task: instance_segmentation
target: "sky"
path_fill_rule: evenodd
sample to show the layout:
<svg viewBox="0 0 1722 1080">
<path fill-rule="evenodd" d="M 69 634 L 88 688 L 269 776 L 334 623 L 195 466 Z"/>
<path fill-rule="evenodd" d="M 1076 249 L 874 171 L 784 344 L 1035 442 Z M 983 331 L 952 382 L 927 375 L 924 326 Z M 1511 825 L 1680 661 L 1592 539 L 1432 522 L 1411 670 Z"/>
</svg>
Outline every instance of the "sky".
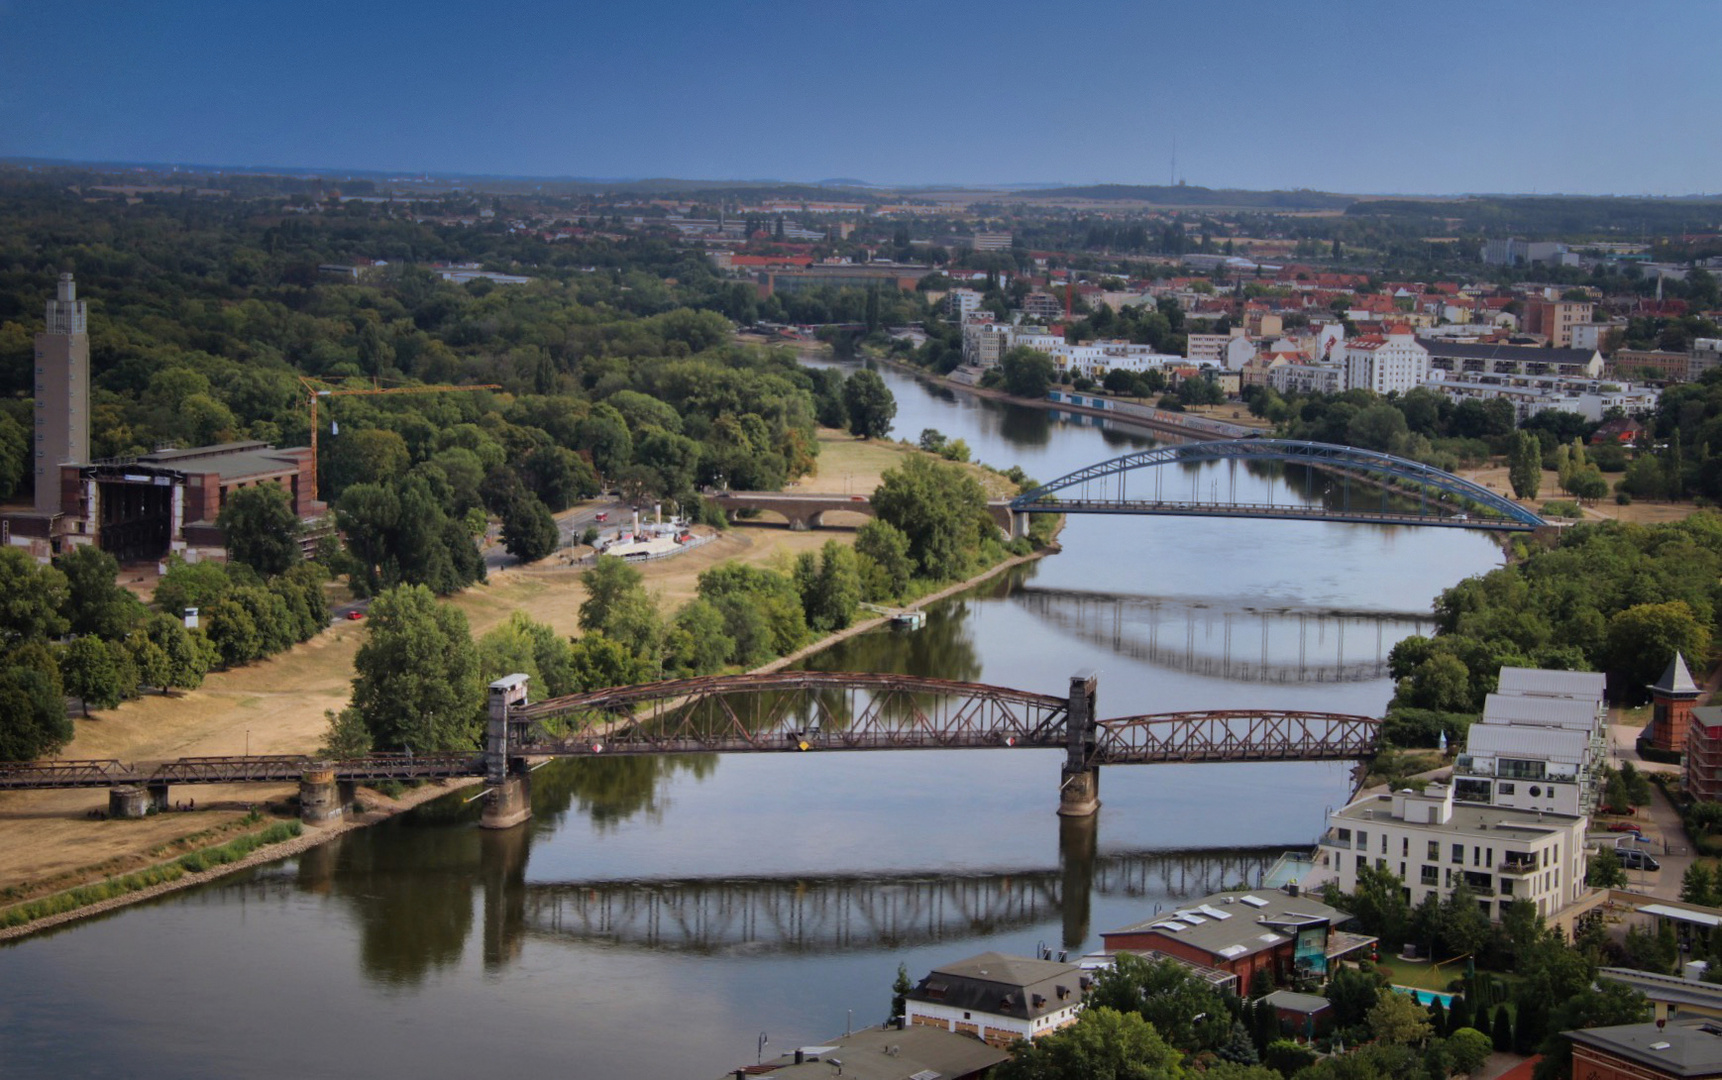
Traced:
<svg viewBox="0 0 1722 1080">
<path fill-rule="evenodd" d="M 1681 194 L 1722 191 L 1721 69 L 1722 3 L 1717 0 L 1454 0 L 1442 3 L 1099 0 L 678 2 L 666 0 L 380 0 L 267 4 L 249 0 L 0 0 L 0 157 L 561 177 L 820 180 L 851 177 L 881 184 L 1162 183 L 1177 177 L 1207 187 L 1310 188 L 1353 193 L 1514 193 Z"/>
</svg>

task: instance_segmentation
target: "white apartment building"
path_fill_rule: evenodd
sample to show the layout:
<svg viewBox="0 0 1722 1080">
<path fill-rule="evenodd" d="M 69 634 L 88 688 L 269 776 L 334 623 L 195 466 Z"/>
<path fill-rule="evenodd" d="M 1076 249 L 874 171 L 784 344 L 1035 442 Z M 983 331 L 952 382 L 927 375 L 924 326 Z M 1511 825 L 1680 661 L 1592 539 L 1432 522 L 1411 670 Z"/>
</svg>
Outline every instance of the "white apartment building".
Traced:
<svg viewBox="0 0 1722 1080">
<path fill-rule="evenodd" d="M 1583 816 L 1593 811 L 1599 795 L 1597 777 L 1607 753 L 1603 675 L 1595 673 L 1503 667 L 1497 692 L 1487 696 L 1482 718 L 1469 729 L 1466 748 L 1457 755 L 1453 773 L 1456 798 L 1462 801 Z"/>
<path fill-rule="evenodd" d="M 1356 890 L 1359 870 L 1371 865 L 1397 874 L 1404 883 L 1407 902 L 1415 907 L 1431 894 L 1443 901 L 1461 881 L 1468 886 L 1488 915 L 1496 920 L 1512 900 L 1529 900 L 1547 918 L 1584 895 L 1587 860 L 1584 816 L 1455 802 L 1452 786 L 1430 783 L 1422 794 L 1407 789 L 1396 793 L 1365 796 L 1330 814 L 1317 856 L 1318 873 L 1348 893 Z"/>
<path fill-rule="evenodd" d="M 1346 368 L 1339 364 L 1285 363 L 1268 369 L 1268 383 L 1280 394 L 1338 393 L 1346 389 Z"/>
<path fill-rule="evenodd" d="M 960 323 L 969 315 L 978 309 L 983 295 L 975 290 L 963 288 L 953 288 L 947 294 L 945 300 L 948 313 L 952 320 Z"/>
<path fill-rule="evenodd" d="M 1047 350 L 1061 370 L 1070 370 L 1073 375 L 1086 377 L 1099 382 L 1111 370 L 1139 372 L 1171 366 L 1182 366 L 1188 364 L 1184 357 L 1155 353 L 1150 346 L 1123 342 L 1097 342 L 1085 345 L 1066 345 L 1061 342 L 1057 347 Z"/>
<path fill-rule="evenodd" d="M 1242 328 L 1236 328 L 1227 334 L 1187 334 L 1186 358 L 1197 366 L 1206 365 L 1238 370 L 1254 355 L 1254 347 Z"/>
<path fill-rule="evenodd" d="M 1435 370 L 1433 378 L 1422 385 L 1457 401 L 1503 399 L 1513 404 L 1516 419 L 1519 423 L 1539 413 L 1553 410 L 1575 412 L 1596 423 L 1612 408 L 1620 408 L 1630 414 L 1651 411 L 1657 407 L 1660 393 L 1657 389 L 1621 382 L 1554 375 L 1454 375 Z"/>
<path fill-rule="evenodd" d="M 972 316 L 963 324 L 963 338 L 962 355 L 964 364 L 979 367 L 989 367 L 996 366 L 1009 346 L 1006 343 L 1009 326 L 992 322 L 989 315 L 985 320 Z"/>
<path fill-rule="evenodd" d="M 1367 335 L 1345 343 L 1343 356 L 1346 369 L 1346 389 L 1364 388 L 1383 395 L 1392 392 L 1404 393 L 1429 380 L 1430 358 L 1428 350 L 1418 343 L 1413 333 L 1407 330 L 1383 335 Z"/>
</svg>

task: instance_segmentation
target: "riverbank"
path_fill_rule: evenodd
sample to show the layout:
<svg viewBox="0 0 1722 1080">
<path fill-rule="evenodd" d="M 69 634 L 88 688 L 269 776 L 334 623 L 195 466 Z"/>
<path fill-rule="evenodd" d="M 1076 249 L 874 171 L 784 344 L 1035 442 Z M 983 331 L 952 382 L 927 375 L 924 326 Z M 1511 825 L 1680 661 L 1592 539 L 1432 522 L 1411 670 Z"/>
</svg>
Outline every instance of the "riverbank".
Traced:
<svg viewBox="0 0 1722 1080">
<path fill-rule="evenodd" d="M 453 791 L 476 785 L 481 778 L 474 777 L 430 782 L 395 799 L 369 788 L 361 788 L 365 809 L 361 812 L 351 811 L 338 822 L 306 827 L 298 836 L 260 848 L 238 860 L 200 870 L 186 870 L 176 878 L 11 927 L 0 929 L 0 942 L 22 938 L 75 921 L 89 918 L 175 892 L 204 885 L 221 877 L 295 856 L 312 848 L 333 841 L 348 832 L 373 825 Z M 164 867 L 178 865 L 181 855 L 154 865 Z M 151 866 L 132 873 L 148 872 Z"/>
</svg>

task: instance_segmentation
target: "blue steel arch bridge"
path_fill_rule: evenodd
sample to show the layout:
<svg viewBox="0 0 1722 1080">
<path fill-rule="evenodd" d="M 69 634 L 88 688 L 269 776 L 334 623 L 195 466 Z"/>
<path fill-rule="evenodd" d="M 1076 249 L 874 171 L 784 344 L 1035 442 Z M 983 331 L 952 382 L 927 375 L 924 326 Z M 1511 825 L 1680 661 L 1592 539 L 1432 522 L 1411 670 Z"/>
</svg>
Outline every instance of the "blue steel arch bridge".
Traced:
<svg viewBox="0 0 1722 1080">
<path fill-rule="evenodd" d="M 1011 513 L 1089 513 L 1313 520 L 1529 532 L 1548 525 L 1540 516 L 1489 488 L 1427 464 L 1361 448 L 1296 440 L 1248 438 L 1162 445 L 1091 465 L 1019 495 L 1008 504 Z M 1304 466 L 1305 490 L 1303 499 L 1275 500 L 1270 487 L 1267 501 L 1239 500 L 1236 485 L 1237 467 L 1268 464 Z M 1186 478 L 1167 466 L 1186 467 L 1216 462 L 1233 465 L 1226 492 L 1213 480 L 1204 494 L 1198 470 L 1188 468 Z M 1319 491 L 1314 487 L 1317 475 L 1323 477 Z"/>
</svg>

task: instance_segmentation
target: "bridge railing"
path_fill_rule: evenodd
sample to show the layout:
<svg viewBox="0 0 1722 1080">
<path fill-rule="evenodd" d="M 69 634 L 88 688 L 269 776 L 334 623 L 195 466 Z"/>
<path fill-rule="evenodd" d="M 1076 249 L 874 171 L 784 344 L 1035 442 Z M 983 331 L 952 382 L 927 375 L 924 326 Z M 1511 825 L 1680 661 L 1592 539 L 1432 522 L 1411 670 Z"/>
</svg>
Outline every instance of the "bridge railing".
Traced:
<svg viewBox="0 0 1722 1080">
<path fill-rule="evenodd" d="M 1373 756 L 1378 747 L 1380 724 L 1374 717 L 1291 711 L 1233 711 L 1148 715 L 1107 720 L 1100 722 L 1092 764 L 1199 763 L 1204 762 L 1357 760 Z"/>
</svg>

